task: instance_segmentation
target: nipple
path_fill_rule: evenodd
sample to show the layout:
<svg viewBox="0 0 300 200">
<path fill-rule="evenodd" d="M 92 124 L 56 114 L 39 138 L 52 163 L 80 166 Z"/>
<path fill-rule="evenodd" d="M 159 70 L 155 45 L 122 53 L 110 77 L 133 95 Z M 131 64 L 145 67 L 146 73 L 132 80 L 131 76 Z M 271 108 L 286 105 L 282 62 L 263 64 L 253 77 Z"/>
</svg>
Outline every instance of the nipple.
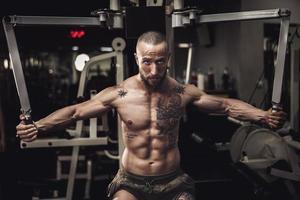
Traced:
<svg viewBox="0 0 300 200">
<path fill-rule="evenodd" d="M 127 121 L 128 125 L 132 125 L 134 123 L 130 120 Z"/>
</svg>

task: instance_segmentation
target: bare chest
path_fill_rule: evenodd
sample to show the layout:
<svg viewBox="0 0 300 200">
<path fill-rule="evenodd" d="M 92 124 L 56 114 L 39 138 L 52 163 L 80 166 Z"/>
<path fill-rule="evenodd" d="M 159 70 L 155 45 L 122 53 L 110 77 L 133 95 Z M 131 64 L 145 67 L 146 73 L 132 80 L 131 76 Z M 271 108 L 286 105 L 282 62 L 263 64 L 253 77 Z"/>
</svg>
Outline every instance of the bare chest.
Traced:
<svg viewBox="0 0 300 200">
<path fill-rule="evenodd" d="M 129 95 L 125 98 L 119 100 L 123 100 L 120 102 L 117 108 L 119 114 L 126 128 L 133 130 L 136 130 L 150 128 L 156 128 L 157 130 L 169 128 L 176 126 L 183 114 L 184 109 L 184 103 L 180 94 L 175 93 L 163 94 L 158 93 L 152 94 L 147 94 L 139 93 L 141 94 Z"/>
</svg>

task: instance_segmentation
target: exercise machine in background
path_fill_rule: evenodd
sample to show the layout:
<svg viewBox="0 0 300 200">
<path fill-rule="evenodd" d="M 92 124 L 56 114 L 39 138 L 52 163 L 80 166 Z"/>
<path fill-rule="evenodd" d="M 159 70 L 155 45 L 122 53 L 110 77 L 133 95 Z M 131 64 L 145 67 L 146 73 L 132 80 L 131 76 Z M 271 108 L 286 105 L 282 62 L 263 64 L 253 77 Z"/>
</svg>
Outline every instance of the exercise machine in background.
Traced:
<svg viewBox="0 0 300 200">
<path fill-rule="evenodd" d="M 59 25 L 70 26 L 74 25 L 81 26 L 102 26 L 110 28 L 122 28 L 123 16 L 121 12 L 118 12 L 120 9 L 118 1 L 111 1 L 111 10 L 96 11 L 97 17 L 71 17 L 23 16 L 10 16 L 4 17 L 2 21 L 8 45 L 10 57 L 12 64 L 14 77 L 21 105 L 22 114 L 24 114 L 28 123 L 32 123 L 31 116 L 31 109 L 25 81 L 15 33 L 13 28 L 18 25 Z M 65 147 L 72 147 L 72 156 L 67 158 L 71 161 L 68 177 L 66 196 L 64 197 L 54 199 L 72 199 L 74 183 L 76 176 L 77 163 L 80 157 L 79 154 L 79 150 L 80 146 L 108 145 L 108 137 L 97 137 L 98 126 L 97 125 L 97 120 L 93 119 L 90 119 L 90 126 L 89 137 L 82 137 L 83 125 L 82 121 L 77 121 L 75 130 L 67 130 L 74 137 L 71 139 L 62 139 L 48 138 L 38 139 L 31 143 L 21 142 L 21 148 L 42 148 Z M 107 59 L 116 58 L 116 81 L 118 85 L 124 78 L 124 70 L 123 51 L 125 47 L 125 41 L 121 38 L 117 38 L 112 42 L 113 52 L 93 57 L 90 61 L 85 64 L 84 70 L 81 75 L 77 96 L 82 97 L 86 84 L 86 80 L 89 68 L 97 62 Z M 120 154 L 121 154 L 124 148 L 122 142 L 118 142 Z M 104 123 L 100 131 L 105 131 L 108 129 L 104 119 Z M 88 172 L 86 176 L 88 182 L 90 179 L 90 173 Z M 120 123 L 118 123 L 118 134 L 120 137 Z M 84 195 L 88 198 L 88 192 Z M 87 191 L 89 186 L 87 182 Z M 62 157 L 58 159 L 66 159 Z M 88 163 L 88 168 L 91 166 Z"/>
<path fill-rule="evenodd" d="M 292 182 L 300 182 L 300 158 L 299 154 L 300 146 L 300 142 L 295 139 L 290 130 L 291 127 L 281 129 L 277 131 L 273 131 L 253 124 L 244 123 L 228 117 L 229 120 L 241 125 L 233 135 L 228 145 L 219 146 L 215 144 L 215 148 L 226 149 L 230 151 L 231 158 L 238 170 L 248 170 L 260 177 L 267 183 L 271 183 L 276 180 L 283 179 L 288 190 L 293 199 L 299 199 L 298 189 Z M 281 103 L 283 79 L 289 29 L 290 13 L 289 9 L 276 9 L 227 13 L 202 15 L 200 10 L 193 8 L 184 9 L 184 0 L 174 1 L 174 11 L 172 15 L 172 28 L 180 27 L 193 26 L 206 23 L 234 21 L 243 21 L 267 19 L 280 19 L 281 23 L 280 28 L 280 32 L 276 51 L 277 53 L 273 83 L 272 102 L 272 108 L 275 113 Z M 292 54 L 291 77 L 291 91 L 297 90 L 299 82 L 297 77 L 299 74 L 299 61 L 294 57 L 297 51 L 293 50 Z M 291 125 L 294 130 L 298 130 L 298 123 L 297 113 L 299 112 L 298 97 L 296 92 L 296 98 L 292 98 L 291 105 Z M 190 83 L 193 49 L 193 44 L 189 44 L 188 49 L 188 55 L 187 59 L 185 83 Z M 204 139 L 200 137 L 196 134 L 192 134 L 192 138 L 199 143 L 203 143 Z M 256 198 L 263 198 L 263 196 L 256 195 Z"/>
</svg>

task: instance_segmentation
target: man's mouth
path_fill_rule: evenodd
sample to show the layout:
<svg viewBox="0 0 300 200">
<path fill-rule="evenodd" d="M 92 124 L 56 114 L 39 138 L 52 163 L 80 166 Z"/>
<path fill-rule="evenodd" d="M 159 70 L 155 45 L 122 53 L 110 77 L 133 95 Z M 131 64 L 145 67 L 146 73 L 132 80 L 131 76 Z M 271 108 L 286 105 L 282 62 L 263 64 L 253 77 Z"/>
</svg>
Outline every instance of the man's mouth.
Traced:
<svg viewBox="0 0 300 200">
<path fill-rule="evenodd" d="M 159 80 L 161 78 L 159 77 L 149 77 L 150 80 Z"/>
</svg>

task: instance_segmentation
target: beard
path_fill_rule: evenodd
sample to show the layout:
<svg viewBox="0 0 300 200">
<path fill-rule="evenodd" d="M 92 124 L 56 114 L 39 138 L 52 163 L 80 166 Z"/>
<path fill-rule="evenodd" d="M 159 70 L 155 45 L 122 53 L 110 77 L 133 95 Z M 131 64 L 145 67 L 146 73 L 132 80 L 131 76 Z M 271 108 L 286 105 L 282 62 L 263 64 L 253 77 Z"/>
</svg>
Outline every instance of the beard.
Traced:
<svg viewBox="0 0 300 200">
<path fill-rule="evenodd" d="M 140 76 L 142 80 L 146 86 L 153 89 L 157 89 L 161 84 L 162 86 L 162 82 L 165 80 L 167 73 L 167 69 L 163 74 L 158 76 L 152 77 L 148 77 L 144 76 L 141 72 L 140 75 Z"/>
</svg>

